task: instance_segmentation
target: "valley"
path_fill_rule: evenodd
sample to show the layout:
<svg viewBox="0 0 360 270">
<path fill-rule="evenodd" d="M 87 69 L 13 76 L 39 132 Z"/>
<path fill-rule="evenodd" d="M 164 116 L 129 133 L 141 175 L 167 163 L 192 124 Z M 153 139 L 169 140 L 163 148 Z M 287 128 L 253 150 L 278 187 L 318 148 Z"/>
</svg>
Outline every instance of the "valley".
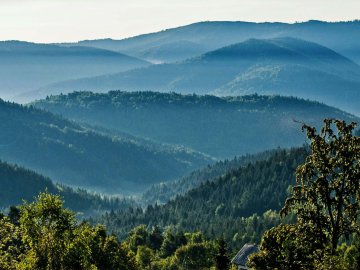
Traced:
<svg viewBox="0 0 360 270">
<path fill-rule="evenodd" d="M 360 209 L 360 21 L 310 21 L 287 23 L 281 22 L 203 21 L 125 38 L 73 39 L 45 43 L 15 40 L 0 41 L 0 270 L 176 270 L 293 269 L 354 270 L 360 267 L 359 217 Z M 245 249 L 252 249 L 251 255 L 244 255 Z"/>
</svg>

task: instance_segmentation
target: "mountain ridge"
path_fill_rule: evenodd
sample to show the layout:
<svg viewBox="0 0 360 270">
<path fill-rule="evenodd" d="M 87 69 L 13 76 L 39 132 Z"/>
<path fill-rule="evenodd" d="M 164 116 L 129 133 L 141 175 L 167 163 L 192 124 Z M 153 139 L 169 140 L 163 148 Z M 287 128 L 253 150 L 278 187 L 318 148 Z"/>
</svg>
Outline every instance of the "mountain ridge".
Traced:
<svg viewBox="0 0 360 270">
<path fill-rule="evenodd" d="M 46 99 L 31 103 L 36 107 L 48 110 L 54 113 L 63 115 L 71 119 L 116 130 L 121 126 L 121 131 L 156 141 L 185 146 L 200 152 L 221 159 L 268 150 L 279 146 L 288 147 L 302 144 L 306 140 L 299 131 L 300 125 L 294 119 L 311 124 L 317 125 L 329 117 L 335 118 L 354 119 L 358 118 L 342 111 L 318 102 L 314 102 L 292 97 L 250 95 L 233 97 L 218 97 L 210 95 L 204 95 L 151 92 L 137 92 L 111 91 L 107 93 L 75 92 L 65 95 L 51 96 Z"/>
<path fill-rule="evenodd" d="M 0 87 L 0 93 L 2 98 L 14 98 L 20 100 L 19 95 L 32 89 L 40 88 L 43 85 L 61 80 L 72 79 L 88 76 L 92 76 L 104 74 L 111 72 L 118 72 L 142 66 L 150 65 L 149 62 L 116 52 L 97 48 L 80 46 L 66 47 L 49 44 L 41 44 L 17 41 L 8 41 L 6 42 L 0 42 L 0 55 L 1 59 L 0 66 L 0 79 L 3 83 Z"/>
<path fill-rule="evenodd" d="M 277 38 L 266 40 L 251 39 L 244 42 L 231 45 L 209 52 L 197 57 L 170 64 L 161 64 L 120 73 L 61 82 L 41 88 L 38 92 L 45 98 L 46 93 L 52 94 L 83 90 L 104 92 L 115 89 L 122 89 L 128 91 L 138 91 L 147 90 L 167 92 L 172 91 L 183 93 L 211 94 L 224 95 L 230 94 L 237 95 L 257 93 L 288 95 L 303 98 L 311 98 L 344 109 L 353 113 L 360 113 L 357 105 L 360 100 L 360 66 L 336 52 L 321 45 L 310 42 L 292 38 Z M 255 80 L 246 88 L 246 84 L 235 91 L 221 91 L 227 84 L 257 65 L 276 68 L 280 64 L 288 74 L 280 79 L 278 87 L 272 87 L 270 80 L 267 88 L 266 79 L 260 88 L 257 83 L 262 83 L 261 79 Z M 318 75 L 308 77 L 310 69 Z M 301 84 L 301 82 L 306 80 L 307 84 Z M 296 69 L 297 65 L 303 69 Z M 331 85 L 327 81 L 332 81 Z"/>
<path fill-rule="evenodd" d="M 68 43 L 63 45 L 87 44 L 96 47 L 101 47 L 118 51 L 130 52 L 130 55 L 135 55 L 139 52 L 157 45 L 165 44 L 170 40 L 174 41 L 183 40 L 194 42 L 203 46 L 203 53 L 234 43 L 238 43 L 250 38 L 269 38 L 287 36 L 308 40 L 325 45 L 359 62 L 360 60 L 360 42 L 352 37 L 359 36 L 359 30 L 360 20 L 341 22 L 330 22 L 311 20 L 304 22 L 289 23 L 279 22 L 263 22 L 259 23 L 240 21 L 204 21 L 167 29 L 156 32 L 139 35 L 119 40 L 109 39 L 104 39 L 80 41 L 77 43 Z M 346 42 L 341 42 L 341 40 L 346 40 Z M 175 49 L 174 54 L 177 54 Z"/>
<path fill-rule="evenodd" d="M 64 184 L 86 188 L 92 190 L 113 193 L 119 193 L 138 192 L 153 183 L 160 181 L 173 179 L 182 175 L 187 172 L 212 162 L 210 158 L 195 152 L 190 152 L 185 149 L 172 148 L 173 152 L 169 150 L 146 146 L 121 137 L 102 134 L 97 133 L 74 122 L 39 109 L 32 106 L 26 107 L 0 100 L 0 127 L 2 131 L 0 135 L 0 158 L 9 162 L 18 164 L 50 177 L 56 181 Z M 141 169 L 137 166 L 142 163 Z"/>
</svg>

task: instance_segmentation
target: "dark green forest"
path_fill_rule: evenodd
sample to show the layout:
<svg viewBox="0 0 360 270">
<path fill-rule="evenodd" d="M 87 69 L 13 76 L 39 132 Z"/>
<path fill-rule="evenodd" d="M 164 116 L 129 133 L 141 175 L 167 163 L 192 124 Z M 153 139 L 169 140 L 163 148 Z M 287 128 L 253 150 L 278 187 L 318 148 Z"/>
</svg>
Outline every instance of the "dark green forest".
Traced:
<svg viewBox="0 0 360 270">
<path fill-rule="evenodd" d="M 275 211 L 279 211 L 284 203 L 288 192 L 295 179 L 295 169 L 303 162 L 308 153 L 305 148 L 296 148 L 289 150 L 276 150 L 268 159 L 255 161 L 239 168 L 231 170 L 223 176 L 214 179 L 210 179 L 199 186 L 163 205 L 150 205 L 144 210 L 140 208 L 132 208 L 109 212 L 99 220 L 93 221 L 105 224 L 110 231 L 115 233 L 122 239 L 133 227 L 144 224 L 148 226 L 173 227 L 177 230 L 184 231 L 200 230 L 210 237 L 215 237 L 223 234 L 225 238 L 233 248 L 239 248 L 247 242 L 258 242 L 263 232 L 267 229 L 272 227 L 280 222 L 280 218 Z"/>
<path fill-rule="evenodd" d="M 242 156 L 229 160 L 227 159 L 219 161 L 212 165 L 209 165 L 201 169 L 194 171 L 187 175 L 177 180 L 153 185 L 148 189 L 142 193 L 141 202 L 144 205 L 155 204 L 161 204 L 165 203 L 179 195 L 186 193 L 186 192 L 199 186 L 205 182 L 215 180 L 220 177 L 231 171 L 238 169 L 251 163 L 253 163 L 259 160 L 265 160 L 273 155 L 277 151 L 282 151 L 278 149 L 279 150 L 271 150 L 250 155 L 250 154 Z"/>
<path fill-rule="evenodd" d="M 237 159 L 223 164 L 238 162 L 239 168 L 231 168 L 222 176 L 203 182 L 197 187 L 163 205 L 149 205 L 146 209 L 130 207 L 110 212 L 98 219 L 90 218 L 90 223 L 76 221 L 74 212 L 65 209 L 61 197 L 41 192 L 33 201 L 11 208 L 7 215 L 0 214 L 0 267 L 7 270 L 30 269 L 75 269 L 170 270 L 229 269 L 230 256 L 246 243 L 259 243 L 260 250 L 249 257 L 248 266 L 252 269 L 358 269 L 360 261 L 360 242 L 357 232 L 359 209 L 358 196 L 359 156 L 360 138 L 353 134 L 355 123 L 347 125 L 344 121 L 328 119 L 324 121 L 324 126 L 318 134 L 315 128 L 303 125 L 310 142 L 310 146 L 285 150 L 280 149 L 260 154 L 257 159 L 245 158 L 249 160 L 246 166 Z M 19 176 L 19 172 L 33 177 L 34 173 L 2 162 L 2 168 L 7 178 Z M 201 180 L 201 170 L 194 176 Z M 210 167 L 203 170 L 204 174 L 211 172 Z M 107 228 L 97 225 L 99 222 L 105 224 Z M 325 173 L 328 180 L 321 182 Z M 222 169 L 219 163 L 212 167 Z M 337 134 L 332 129 L 336 124 Z M 327 200 L 331 195 L 334 200 Z"/>
</svg>

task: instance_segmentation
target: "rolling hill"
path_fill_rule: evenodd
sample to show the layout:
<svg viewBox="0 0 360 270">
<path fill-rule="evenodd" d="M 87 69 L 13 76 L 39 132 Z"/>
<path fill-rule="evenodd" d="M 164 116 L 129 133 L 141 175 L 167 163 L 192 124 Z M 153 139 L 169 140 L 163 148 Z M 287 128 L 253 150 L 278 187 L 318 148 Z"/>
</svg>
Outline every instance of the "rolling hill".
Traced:
<svg viewBox="0 0 360 270">
<path fill-rule="evenodd" d="M 149 65 L 148 62 L 116 52 L 93 48 L 76 46 L 67 48 L 60 46 L 45 44 L 39 44 L 16 41 L 2 41 L 0 44 L 0 79 L 1 83 L 0 88 L 0 94 L 2 98 L 15 98 L 20 101 L 22 93 L 38 88 L 43 85 L 62 80 L 79 78 L 86 76 L 92 76 L 124 71 L 130 69 Z"/>
<path fill-rule="evenodd" d="M 63 185 L 56 185 L 48 178 L 27 169 L 1 161 L 0 162 L 0 208 L 7 208 L 10 206 L 22 204 L 23 200 L 30 202 L 41 192 L 46 191 L 53 194 L 59 194 L 64 199 L 66 207 L 70 207 L 73 211 L 82 212 L 86 215 L 91 214 L 96 214 L 97 211 L 101 211 L 126 208 L 135 204 L 129 200 L 105 197 L 89 193 L 85 190 L 78 189 L 76 190 Z"/>
<path fill-rule="evenodd" d="M 130 92 L 112 91 L 108 93 L 77 92 L 66 95 L 51 96 L 46 99 L 35 102 L 34 106 L 59 114 L 71 119 L 128 133 L 160 142 L 181 145 L 218 158 L 230 158 L 248 153 L 254 153 L 279 147 L 289 147 L 303 144 L 306 140 L 304 134 L 301 133 L 301 125 L 298 121 L 317 126 L 321 125 L 324 118 L 330 117 L 358 121 L 358 118 L 339 110 L 320 103 L 289 97 L 252 95 L 236 97 L 225 97 L 190 95 L 182 95 L 174 93 L 142 92 Z"/>
<path fill-rule="evenodd" d="M 212 161 L 211 159 L 201 154 L 182 148 L 157 148 L 155 144 L 150 147 L 139 142 L 118 136 L 109 136 L 95 132 L 82 126 L 33 107 L 26 107 L 0 100 L 0 159 L 23 166 L 50 177 L 55 181 L 60 183 L 88 188 L 92 190 L 103 191 L 111 193 L 122 193 L 140 191 L 154 183 L 174 179 L 183 175 Z"/>
<path fill-rule="evenodd" d="M 38 95 L 61 93 L 84 90 L 103 92 L 107 90 L 118 89 L 129 91 L 147 90 L 168 92 L 173 91 L 184 93 L 211 93 L 219 95 L 267 94 L 276 94 L 288 96 L 294 96 L 319 101 L 345 110 L 354 113 L 360 113 L 358 105 L 360 101 L 360 66 L 335 52 L 327 48 L 317 44 L 293 38 L 277 38 L 279 39 L 261 40 L 253 39 L 219 49 L 185 61 L 169 64 L 155 65 L 120 73 L 68 81 L 52 84 L 40 89 Z"/>
<path fill-rule="evenodd" d="M 360 21 L 336 22 L 313 21 L 302 22 L 290 24 L 288 23 L 271 23 L 231 22 L 227 21 L 201 22 L 174 28 L 154 33 L 146 34 L 122 40 L 116 40 L 108 39 L 80 41 L 79 43 L 67 44 L 67 46 L 80 45 L 90 46 L 123 52 L 132 55 L 140 57 L 144 57 L 144 51 L 152 57 L 148 58 L 160 62 L 172 62 L 177 55 L 183 57 L 183 59 L 196 56 L 203 53 L 236 43 L 242 42 L 250 38 L 267 39 L 288 36 L 307 40 L 321 44 L 330 48 L 360 63 L 360 41 L 358 38 L 360 35 Z M 168 44 L 177 44 L 170 49 L 169 54 L 157 54 L 160 47 L 169 47 Z"/>
</svg>

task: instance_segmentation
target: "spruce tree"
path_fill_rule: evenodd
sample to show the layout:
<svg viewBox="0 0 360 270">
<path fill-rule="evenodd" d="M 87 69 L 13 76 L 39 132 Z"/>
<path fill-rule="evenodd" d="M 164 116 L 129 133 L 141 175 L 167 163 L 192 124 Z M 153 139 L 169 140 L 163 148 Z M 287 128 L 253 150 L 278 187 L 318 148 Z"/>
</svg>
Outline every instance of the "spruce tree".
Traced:
<svg viewBox="0 0 360 270">
<path fill-rule="evenodd" d="M 226 242 L 223 236 L 218 240 L 217 247 L 217 251 L 215 257 L 216 270 L 228 270 L 230 266 L 230 260 L 228 254 L 228 247 Z"/>
</svg>

